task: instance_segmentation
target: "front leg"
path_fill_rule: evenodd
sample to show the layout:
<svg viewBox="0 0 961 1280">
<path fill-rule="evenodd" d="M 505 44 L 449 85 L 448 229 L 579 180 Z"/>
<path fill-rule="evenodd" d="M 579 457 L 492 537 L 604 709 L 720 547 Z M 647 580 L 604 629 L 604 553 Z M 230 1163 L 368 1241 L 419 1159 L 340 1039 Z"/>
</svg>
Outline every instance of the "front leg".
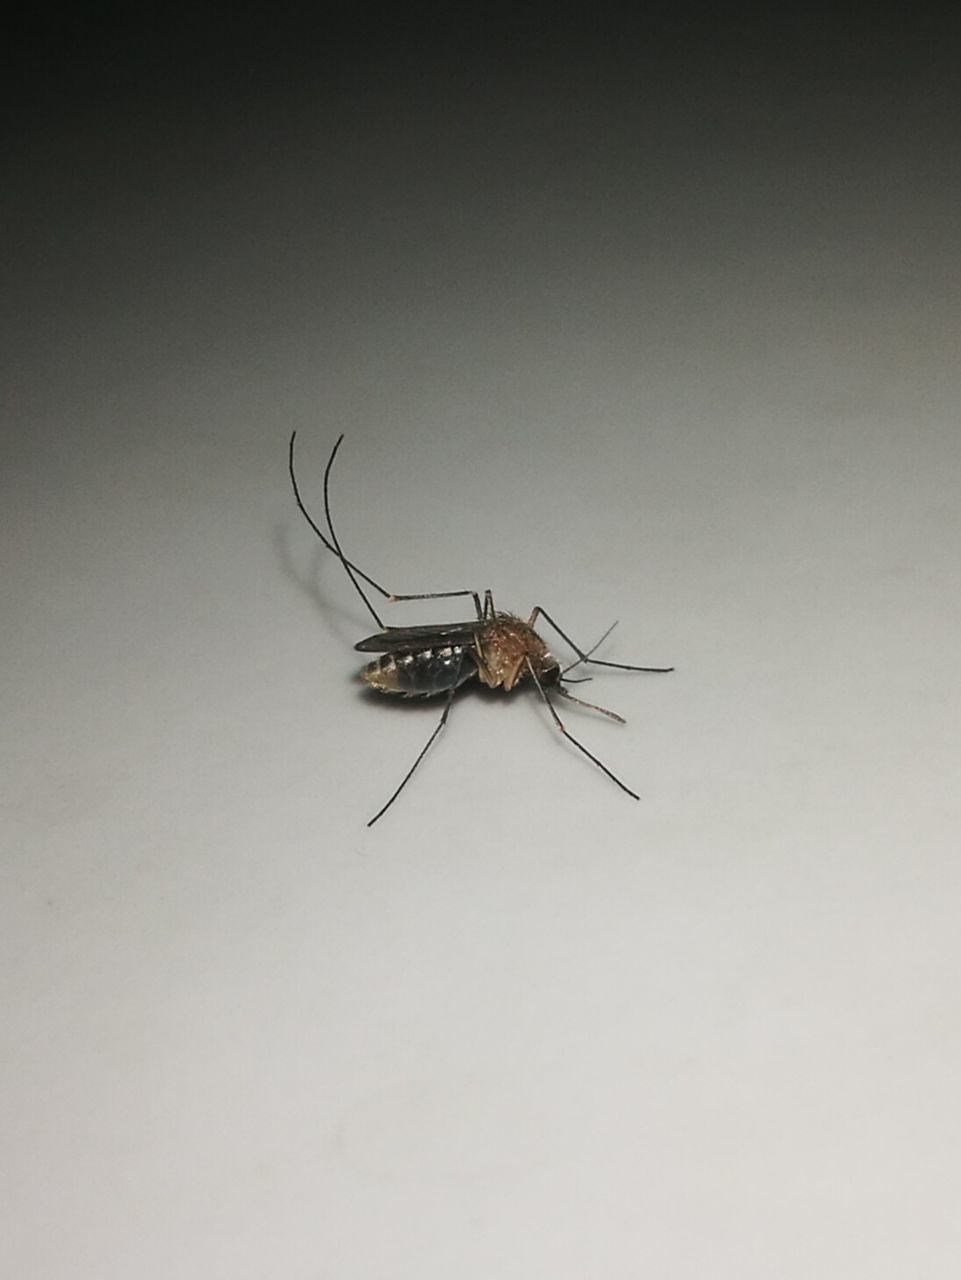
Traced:
<svg viewBox="0 0 961 1280">
<path fill-rule="evenodd" d="M 538 617 L 542 617 L 571 648 L 577 654 L 579 662 L 632 671 L 655 673 L 668 673 L 673 671 L 674 667 L 662 668 L 654 668 L 595 659 L 590 656 L 590 651 L 586 652 L 574 643 L 571 639 L 541 606 L 537 606 L 533 609 L 527 624 L 533 627 Z"/>
</svg>

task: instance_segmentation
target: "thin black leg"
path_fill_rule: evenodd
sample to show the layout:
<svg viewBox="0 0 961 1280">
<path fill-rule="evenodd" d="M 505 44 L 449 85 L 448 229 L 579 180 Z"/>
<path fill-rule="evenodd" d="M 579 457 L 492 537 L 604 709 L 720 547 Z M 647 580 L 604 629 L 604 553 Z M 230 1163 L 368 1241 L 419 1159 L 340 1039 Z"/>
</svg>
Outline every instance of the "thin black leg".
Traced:
<svg viewBox="0 0 961 1280">
<path fill-rule="evenodd" d="M 483 610 L 478 592 L 471 590 L 457 590 L 459 591 L 401 594 L 389 593 L 388 599 L 390 603 L 420 600 L 461 597 L 470 596 L 473 601 L 478 622 L 486 619 L 486 597 Z M 490 596 L 489 590 L 486 595 Z"/>
<path fill-rule="evenodd" d="M 337 452 L 344 437 L 340 436 L 335 444 L 327 464 L 324 477 L 324 504 L 330 537 L 322 531 L 309 512 L 302 498 L 295 473 L 294 458 L 296 431 L 291 434 L 289 445 L 289 473 L 293 491 L 298 508 L 313 531 L 327 549 L 340 560 L 378 626 L 384 630 L 384 623 L 355 579 L 360 579 L 389 602 L 394 602 L 421 599 L 472 597 L 479 621 L 483 617 L 478 592 L 469 589 L 446 592 L 437 592 L 399 595 L 388 590 L 346 558 L 341 549 L 330 519 L 329 502 L 329 475 Z"/>
<path fill-rule="evenodd" d="M 674 667 L 662 668 L 654 668 L 595 659 L 589 656 L 589 652 L 584 651 L 574 643 L 571 639 L 541 606 L 536 606 L 532 612 L 528 624 L 532 626 L 538 617 L 542 616 L 545 620 L 555 631 L 574 651 L 578 656 L 579 662 L 586 662 L 590 664 L 631 671 L 655 673 L 668 673 L 673 671 Z"/>
<path fill-rule="evenodd" d="M 384 805 L 367 823 L 367 827 L 372 827 L 386 812 L 398 797 L 413 775 L 435 740 L 445 725 L 458 687 L 458 682 L 463 664 L 462 658 L 454 675 L 454 682 L 448 693 L 444 708 L 438 722 L 428 740 L 398 786 Z"/>
<path fill-rule="evenodd" d="M 623 791 L 634 799 L 639 801 L 639 796 L 628 787 L 605 765 L 575 738 L 566 728 L 559 716 L 544 687 L 538 678 L 530 661 L 526 659 L 529 672 L 559 731 L 569 741 L 617 785 Z"/>
</svg>

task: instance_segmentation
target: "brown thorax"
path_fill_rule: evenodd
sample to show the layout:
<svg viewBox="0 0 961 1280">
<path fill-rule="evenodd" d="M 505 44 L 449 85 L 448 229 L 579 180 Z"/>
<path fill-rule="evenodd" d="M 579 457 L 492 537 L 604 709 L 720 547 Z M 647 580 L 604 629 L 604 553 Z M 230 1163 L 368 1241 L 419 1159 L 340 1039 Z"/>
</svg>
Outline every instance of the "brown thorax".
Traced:
<svg viewBox="0 0 961 1280">
<path fill-rule="evenodd" d="M 559 665 L 542 639 L 527 622 L 511 614 L 498 613 L 494 617 L 478 625 L 474 635 L 479 679 L 491 688 L 502 687 L 508 693 L 531 670 L 544 683 L 553 684 L 559 673 Z"/>
</svg>

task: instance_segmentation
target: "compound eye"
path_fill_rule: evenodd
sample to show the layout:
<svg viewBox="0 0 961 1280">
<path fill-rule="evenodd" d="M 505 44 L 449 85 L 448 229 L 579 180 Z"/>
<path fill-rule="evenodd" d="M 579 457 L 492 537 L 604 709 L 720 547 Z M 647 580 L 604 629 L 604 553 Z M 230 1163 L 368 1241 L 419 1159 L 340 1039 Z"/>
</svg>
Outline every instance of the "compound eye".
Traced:
<svg viewBox="0 0 961 1280">
<path fill-rule="evenodd" d="M 542 686 L 549 687 L 557 684 L 561 675 L 561 669 L 559 664 L 555 664 L 539 673 L 539 679 Z"/>
</svg>

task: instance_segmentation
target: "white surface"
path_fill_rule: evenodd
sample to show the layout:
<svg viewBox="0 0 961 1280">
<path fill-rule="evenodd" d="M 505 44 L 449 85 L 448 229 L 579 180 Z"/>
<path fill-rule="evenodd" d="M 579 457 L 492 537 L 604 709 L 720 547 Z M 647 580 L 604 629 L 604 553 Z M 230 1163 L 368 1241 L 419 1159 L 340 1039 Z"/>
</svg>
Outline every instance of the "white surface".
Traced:
<svg viewBox="0 0 961 1280">
<path fill-rule="evenodd" d="M 173 95 L 153 117 L 107 104 L 34 130 L 15 161 L 18 259 L 7 300 L 10 371 L 2 498 L 5 652 L 0 1271 L 19 1280 L 184 1278 L 717 1277 L 951 1277 L 957 1270 L 959 983 L 959 335 L 956 144 L 947 144 L 943 101 L 921 75 L 887 98 L 888 64 L 848 47 L 805 70 L 787 48 L 714 65 L 708 40 L 691 62 L 612 56 L 603 74 L 559 58 L 474 78 L 432 66 L 243 99 L 194 115 Z M 285 476 L 287 435 L 298 428 L 303 491 L 319 516 L 323 466 L 334 437 L 348 433 L 333 483 L 339 533 L 352 558 L 395 590 L 493 586 L 502 608 L 543 604 L 584 644 L 619 617 L 604 657 L 678 666 L 673 677 L 600 675 L 583 692 L 627 716 L 626 729 L 571 710 L 570 727 L 643 797 L 636 805 L 557 739 L 535 697 L 462 696 L 436 749 L 383 823 L 365 828 L 431 730 L 437 709 L 363 697 L 350 644 L 372 629 L 360 602 L 296 513 Z"/>
</svg>

